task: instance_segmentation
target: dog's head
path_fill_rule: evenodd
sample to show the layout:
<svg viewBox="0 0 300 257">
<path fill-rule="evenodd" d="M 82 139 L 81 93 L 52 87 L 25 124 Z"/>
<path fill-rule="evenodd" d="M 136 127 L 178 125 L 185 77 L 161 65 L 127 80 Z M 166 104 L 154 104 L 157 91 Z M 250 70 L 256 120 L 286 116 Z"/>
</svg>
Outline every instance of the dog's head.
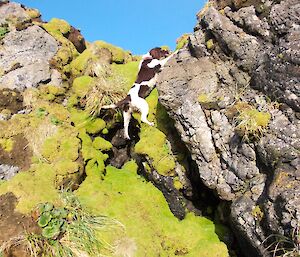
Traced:
<svg viewBox="0 0 300 257">
<path fill-rule="evenodd" d="M 149 53 L 153 59 L 157 59 L 166 58 L 169 54 L 170 56 L 170 52 L 167 50 L 165 50 L 159 47 L 158 47 L 151 49 L 149 52 Z"/>
</svg>

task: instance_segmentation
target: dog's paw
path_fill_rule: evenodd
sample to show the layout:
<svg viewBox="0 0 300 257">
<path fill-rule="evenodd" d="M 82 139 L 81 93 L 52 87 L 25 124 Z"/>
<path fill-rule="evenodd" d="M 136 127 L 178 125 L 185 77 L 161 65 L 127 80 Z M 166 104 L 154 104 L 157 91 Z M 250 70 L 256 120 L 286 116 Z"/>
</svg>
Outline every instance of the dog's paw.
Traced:
<svg viewBox="0 0 300 257">
<path fill-rule="evenodd" d="M 130 139 L 129 135 L 124 135 L 124 138 L 127 140 L 131 140 L 131 137 Z"/>
</svg>

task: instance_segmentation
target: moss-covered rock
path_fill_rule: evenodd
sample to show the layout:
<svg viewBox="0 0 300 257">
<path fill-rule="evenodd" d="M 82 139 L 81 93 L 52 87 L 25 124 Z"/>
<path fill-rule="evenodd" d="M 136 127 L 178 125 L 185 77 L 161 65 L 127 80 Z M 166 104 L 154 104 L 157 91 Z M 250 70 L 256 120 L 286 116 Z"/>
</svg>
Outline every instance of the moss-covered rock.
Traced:
<svg viewBox="0 0 300 257">
<path fill-rule="evenodd" d="M 95 41 L 94 43 L 100 48 L 105 48 L 109 50 L 112 54 L 112 62 L 120 64 L 129 61 L 133 60 L 132 59 L 130 52 L 126 51 L 125 51 L 121 48 L 108 43 L 104 41 Z"/>
<path fill-rule="evenodd" d="M 88 76 L 81 76 L 74 79 L 72 88 L 75 94 L 80 97 L 84 97 L 93 86 L 94 79 L 92 77 Z"/>
<path fill-rule="evenodd" d="M 48 23 L 43 24 L 43 27 L 50 33 L 55 33 L 60 32 L 62 34 L 68 34 L 66 33 L 70 32 L 71 26 L 64 20 L 56 18 L 52 18 Z"/>
<path fill-rule="evenodd" d="M 102 151 L 110 150 L 112 148 L 112 144 L 108 141 L 101 137 L 96 137 L 93 142 L 92 145 L 95 149 L 98 149 Z"/>
<path fill-rule="evenodd" d="M 71 26 L 65 21 L 60 19 L 54 18 L 47 23 L 41 23 L 40 26 L 41 26 L 58 41 L 61 43 L 61 46 L 56 54 L 51 61 L 51 64 L 61 71 L 63 73 L 69 73 L 70 71 L 69 63 L 78 56 L 78 52 L 72 42 L 68 40 L 65 36 L 66 34 L 70 32 L 71 28 Z"/>
<path fill-rule="evenodd" d="M 23 213 L 29 213 L 38 203 L 43 202 L 54 202 L 54 203 L 58 201 L 58 192 L 55 187 L 55 180 L 56 176 L 55 171 L 51 165 L 46 163 L 40 163 L 36 164 L 33 164 L 30 169 L 26 172 L 19 173 L 10 180 L 0 184 L 0 195 L 10 192 L 14 193 L 18 199 L 17 210 Z"/>
<path fill-rule="evenodd" d="M 176 40 L 176 50 L 183 48 L 188 42 L 190 34 L 184 34 Z"/>
<path fill-rule="evenodd" d="M 214 231 L 215 227 L 213 223 L 204 217 L 197 217 L 192 214 L 188 214 L 184 220 L 180 221 L 173 216 L 169 209 L 168 205 L 161 192 L 151 184 L 136 174 L 137 165 L 131 161 L 124 165 L 123 169 L 119 170 L 110 166 L 106 168 L 106 177 L 100 182 L 98 173 L 90 173 L 76 193 L 83 205 L 96 214 L 100 213 L 116 218 L 126 226 L 126 233 L 107 233 L 106 237 L 109 242 L 115 246 L 117 253 L 129 251 L 134 244 L 135 248 L 134 256 L 175 256 L 179 254 L 184 254 L 184 256 L 217 256 L 222 257 L 229 256 L 226 247 L 218 238 Z M 121 249 L 120 241 L 125 238 L 132 242 Z"/>
<path fill-rule="evenodd" d="M 147 124 L 141 123 L 140 140 L 135 146 L 134 151 L 139 154 L 146 155 L 150 158 L 153 167 L 156 171 L 162 175 L 174 175 L 175 160 L 169 147 L 167 139 L 165 134 L 155 127 L 152 127 Z M 156 116 L 158 101 L 158 93 L 156 89 L 151 92 L 151 94 L 146 99 L 149 105 L 149 111 L 148 120 L 154 120 Z M 139 119 L 139 114 L 134 116 Z"/>
</svg>

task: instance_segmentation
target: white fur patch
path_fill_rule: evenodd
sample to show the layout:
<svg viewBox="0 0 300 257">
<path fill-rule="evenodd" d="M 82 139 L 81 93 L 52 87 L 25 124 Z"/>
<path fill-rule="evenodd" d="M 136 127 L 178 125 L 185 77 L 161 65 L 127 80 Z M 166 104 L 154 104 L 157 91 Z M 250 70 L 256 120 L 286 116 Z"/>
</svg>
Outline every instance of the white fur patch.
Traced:
<svg viewBox="0 0 300 257">
<path fill-rule="evenodd" d="M 154 60 L 150 60 L 152 61 L 148 64 L 146 65 L 150 68 L 153 68 L 160 64 L 160 61 L 157 59 L 152 59 Z"/>
</svg>

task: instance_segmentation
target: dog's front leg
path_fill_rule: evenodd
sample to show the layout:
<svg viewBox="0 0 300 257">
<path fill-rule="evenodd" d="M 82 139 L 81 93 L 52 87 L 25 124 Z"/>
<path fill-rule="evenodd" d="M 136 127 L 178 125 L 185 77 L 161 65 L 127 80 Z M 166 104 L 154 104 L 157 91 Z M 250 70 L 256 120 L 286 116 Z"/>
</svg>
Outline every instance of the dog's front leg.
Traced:
<svg viewBox="0 0 300 257">
<path fill-rule="evenodd" d="M 132 111 L 130 107 L 127 111 L 123 111 L 124 127 L 124 136 L 125 138 L 130 140 L 129 131 L 129 125 L 131 117 L 131 113 Z"/>
<path fill-rule="evenodd" d="M 176 51 L 171 54 L 171 55 L 164 59 L 160 60 L 159 59 L 159 63 L 161 66 L 162 67 L 176 54 L 177 54 L 179 50 L 176 50 Z"/>
</svg>

